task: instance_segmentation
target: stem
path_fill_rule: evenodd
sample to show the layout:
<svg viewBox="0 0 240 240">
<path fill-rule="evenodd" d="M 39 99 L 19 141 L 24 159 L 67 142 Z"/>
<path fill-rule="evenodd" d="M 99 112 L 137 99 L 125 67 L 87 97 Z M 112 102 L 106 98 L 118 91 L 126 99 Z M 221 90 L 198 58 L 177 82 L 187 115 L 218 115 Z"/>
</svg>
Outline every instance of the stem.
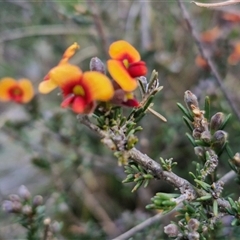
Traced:
<svg viewBox="0 0 240 240">
<path fill-rule="evenodd" d="M 213 75 L 217 81 L 219 86 L 225 97 L 228 103 L 239 120 L 240 120 L 240 113 L 235 102 L 234 102 L 225 88 L 223 81 L 215 65 L 211 59 L 207 51 L 203 45 L 199 37 L 199 35 L 198 33 L 193 26 L 193 22 L 187 10 L 182 1 L 183 0 L 177 0 L 178 3 L 182 13 L 183 17 L 187 24 L 187 26 L 199 50 L 202 56 L 206 61 Z"/>
</svg>

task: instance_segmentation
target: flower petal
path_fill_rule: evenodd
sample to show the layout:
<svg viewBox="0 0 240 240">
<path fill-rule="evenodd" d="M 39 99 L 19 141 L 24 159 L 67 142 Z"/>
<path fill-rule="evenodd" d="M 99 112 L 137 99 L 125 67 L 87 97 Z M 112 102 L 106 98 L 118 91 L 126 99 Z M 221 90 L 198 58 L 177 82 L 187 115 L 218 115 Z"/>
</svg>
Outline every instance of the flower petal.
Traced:
<svg viewBox="0 0 240 240">
<path fill-rule="evenodd" d="M 94 71 L 87 71 L 89 72 L 85 72 L 82 77 L 82 83 L 84 87 L 86 87 L 88 92 L 89 92 L 91 100 L 107 101 L 111 99 L 112 98 L 114 94 L 114 90 L 111 82 L 109 78 L 105 75 L 101 73 Z"/>
<path fill-rule="evenodd" d="M 141 61 L 138 61 L 140 62 L 136 62 L 131 64 L 130 65 L 128 69 L 128 73 L 129 73 L 131 77 L 136 78 L 136 77 L 145 76 L 147 73 L 147 68 L 145 62 Z"/>
<path fill-rule="evenodd" d="M 23 92 L 22 101 L 23 103 L 27 103 L 28 102 L 32 99 L 34 95 L 34 91 L 31 81 L 27 79 L 20 79 L 18 82 L 19 87 L 21 88 Z"/>
<path fill-rule="evenodd" d="M 136 107 L 136 108 L 140 106 L 140 103 L 136 100 L 138 99 L 133 98 L 135 99 L 128 99 L 127 101 L 123 102 L 122 103 L 123 106 L 132 107 Z"/>
<path fill-rule="evenodd" d="M 129 92 L 133 91 L 137 88 L 138 84 L 136 79 L 131 77 L 126 69 L 122 63 L 116 60 L 108 60 L 107 64 L 108 68 L 108 70 L 113 78 L 120 86 L 123 90 Z"/>
<path fill-rule="evenodd" d="M 111 44 L 109 48 L 109 54 L 112 59 L 118 60 L 122 60 L 127 59 L 129 62 L 130 63 L 138 61 L 140 61 L 141 58 L 139 53 L 132 45 L 127 42 L 123 40 L 119 40 Z"/>
<path fill-rule="evenodd" d="M 60 62 L 59 61 L 59 65 L 68 63 L 68 60 L 75 54 L 76 50 L 80 48 L 80 47 L 76 42 L 73 44 L 69 47 L 68 47 L 64 53 L 62 58 Z"/>
<path fill-rule="evenodd" d="M 60 87 L 64 86 L 66 83 L 74 81 L 74 82 L 82 77 L 82 72 L 80 68 L 74 65 L 69 64 L 65 64 L 63 65 L 57 66 L 52 69 L 49 73 L 48 76 L 51 82 Z"/>
<path fill-rule="evenodd" d="M 40 93 L 45 94 L 46 94 L 52 91 L 59 86 L 56 85 L 58 84 L 56 84 L 50 80 L 46 80 L 46 81 L 41 82 L 39 85 L 38 89 Z"/>
<path fill-rule="evenodd" d="M 11 100 L 11 97 L 9 93 L 9 89 L 12 87 L 17 85 L 17 84 L 16 80 L 12 78 L 7 77 L 0 80 L 0 100 L 3 101 L 7 101 Z"/>
<path fill-rule="evenodd" d="M 72 104 L 72 108 L 75 113 L 83 113 L 85 109 L 86 105 L 86 103 L 82 97 L 75 97 Z"/>
<path fill-rule="evenodd" d="M 64 99 L 62 103 L 61 102 L 61 107 L 64 108 L 68 107 L 73 101 L 74 99 L 74 95 L 73 94 L 65 98 Z"/>
</svg>

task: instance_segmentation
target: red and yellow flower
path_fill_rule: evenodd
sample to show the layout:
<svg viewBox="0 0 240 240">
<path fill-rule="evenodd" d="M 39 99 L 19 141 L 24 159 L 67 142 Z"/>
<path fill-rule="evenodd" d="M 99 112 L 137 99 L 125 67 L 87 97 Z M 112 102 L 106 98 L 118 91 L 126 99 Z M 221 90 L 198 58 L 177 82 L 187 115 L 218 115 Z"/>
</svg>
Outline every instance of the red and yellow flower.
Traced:
<svg viewBox="0 0 240 240">
<path fill-rule="evenodd" d="M 93 111 L 96 101 L 109 101 L 113 96 L 114 92 L 112 84 L 108 77 L 99 72 L 93 71 L 84 72 L 84 74 L 79 67 L 68 63 L 69 58 L 73 56 L 76 50 L 80 47 L 75 43 L 66 50 L 64 54 L 62 59 L 58 65 L 49 71 L 43 82 L 39 86 L 39 91 L 45 94 L 50 92 L 58 87 L 61 89 L 63 96 L 63 101 L 61 105 L 62 107 L 66 107 L 70 106 L 74 112 L 79 113 L 89 113 Z"/>
<path fill-rule="evenodd" d="M 111 98 L 111 103 L 115 104 L 119 106 L 134 107 L 139 107 L 140 105 L 133 92 L 127 92 L 123 91 L 119 85 L 115 82 L 113 82 L 114 90 L 114 95 L 112 99 Z"/>
<path fill-rule="evenodd" d="M 3 101 L 13 101 L 17 103 L 28 103 L 34 96 L 34 90 L 31 81 L 27 79 L 21 79 L 18 81 L 17 81 L 14 79 L 9 77 L 5 77 L 5 78 L 0 79 L 0 100 Z"/>
<path fill-rule="evenodd" d="M 132 92 L 137 88 L 138 84 L 136 78 L 141 76 L 145 76 L 147 72 L 147 68 L 145 62 L 141 61 L 141 57 L 139 53 L 132 45 L 122 39 L 111 44 L 109 48 L 109 54 L 111 58 L 107 63 L 108 70 L 113 78 L 125 92 Z"/>
</svg>

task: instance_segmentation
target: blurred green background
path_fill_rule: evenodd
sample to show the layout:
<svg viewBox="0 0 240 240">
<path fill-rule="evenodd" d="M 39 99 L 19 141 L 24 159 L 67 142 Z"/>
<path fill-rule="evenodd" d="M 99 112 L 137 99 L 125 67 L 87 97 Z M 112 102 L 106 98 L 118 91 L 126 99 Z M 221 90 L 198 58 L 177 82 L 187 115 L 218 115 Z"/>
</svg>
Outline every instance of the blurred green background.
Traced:
<svg viewBox="0 0 240 240">
<path fill-rule="evenodd" d="M 188 172 L 194 169 L 192 162 L 197 159 L 193 149 L 186 136 L 187 129 L 182 120 L 182 115 L 176 105 L 177 101 L 183 103 L 183 93 L 189 89 L 198 96 L 203 107 L 205 95 L 210 96 L 212 107 L 211 114 L 221 111 L 227 114 L 232 112 L 216 82 L 208 70 L 201 68 L 195 64 L 195 58 L 199 53 L 193 39 L 186 26 L 176 1 L 99 0 L 73 1 L 21 1 L 7 0 L 0 3 L 0 77 L 10 76 L 17 79 L 30 78 L 36 90 L 36 96 L 32 102 L 24 106 L 13 103 L 0 103 L 0 201 L 5 200 L 10 193 L 16 193 L 19 186 L 23 184 L 34 194 L 42 194 L 47 207 L 47 216 L 65 224 L 57 239 L 108 239 L 116 236 L 132 227 L 156 213 L 145 209 L 151 198 L 156 192 L 169 192 L 174 190 L 163 181 L 152 181 L 146 190 L 142 188 L 135 193 L 131 193 L 132 185 L 120 183 L 126 177 L 123 168 L 118 166 L 117 161 L 112 154 L 99 140 L 98 136 L 77 122 L 76 117 L 70 110 L 60 109 L 61 98 L 56 90 L 48 95 L 37 94 L 37 86 L 49 70 L 57 64 L 66 48 L 74 42 L 80 43 L 81 48 L 70 61 L 85 70 L 89 70 L 89 60 L 96 55 L 104 62 L 108 59 L 107 50 L 110 43 L 119 39 L 127 40 L 139 50 L 143 59 L 147 63 L 150 75 L 153 69 L 158 70 L 160 82 L 164 87 L 154 101 L 154 109 L 162 114 L 169 120 L 165 124 L 149 113 L 140 123 L 144 129 L 139 135 L 138 149 L 155 159 L 164 158 L 173 158 L 178 164 L 174 171 L 191 182 Z M 230 92 L 233 100 L 239 104 L 239 80 L 240 72 L 239 63 L 235 66 L 229 66 L 227 59 L 232 50 L 232 45 L 240 39 L 239 23 L 225 23 L 221 17 L 224 12 L 235 12 L 240 15 L 240 6 L 228 7 L 224 9 L 212 10 L 199 8 L 189 2 L 185 2 L 197 31 L 203 32 L 219 25 L 223 32 L 221 38 L 206 45 L 207 49 L 211 52 L 223 78 L 226 91 Z M 12 216 L 0 211 L 0 239 L 24 239 L 24 230 L 16 224 Z M 133 239 L 166 239 L 162 228 L 171 220 L 167 218 L 136 235 Z M 231 146 L 234 152 L 239 151 L 240 129 L 239 121 L 233 116 L 231 122 L 227 129 Z M 227 156 L 223 153 L 219 167 L 219 177 L 230 170 L 227 161 Z M 228 192 L 239 192 L 239 186 L 231 183 Z"/>
</svg>

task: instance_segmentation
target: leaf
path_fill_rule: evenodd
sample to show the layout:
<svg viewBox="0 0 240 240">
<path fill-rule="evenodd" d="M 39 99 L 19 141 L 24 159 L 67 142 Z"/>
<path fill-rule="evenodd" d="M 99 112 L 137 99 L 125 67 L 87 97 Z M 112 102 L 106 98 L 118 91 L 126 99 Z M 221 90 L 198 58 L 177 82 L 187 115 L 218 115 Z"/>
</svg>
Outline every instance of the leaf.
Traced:
<svg viewBox="0 0 240 240">
<path fill-rule="evenodd" d="M 210 100 L 208 96 L 206 96 L 205 101 L 205 118 L 208 120 L 210 120 Z"/>
<path fill-rule="evenodd" d="M 223 130 L 229 121 L 232 115 L 233 114 L 228 114 L 227 116 L 219 128 L 219 130 Z"/>
<path fill-rule="evenodd" d="M 188 118 L 185 116 L 183 116 L 183 119 L 185 123 L 190 130 L 190 131 L 194 131 L 193 130 L 192 122 L 190 122 L 189 118 Z"/>
<path fill-rule="evenodd" d="M 188 138 L 194 147 L 196 146 L 195 140 L 193 138 L 189 133 L 186 133 L 187 138 Z"/>
<path fill-rule="evenodd" d="M 42 169 L 46 170 L 50 170 L 50 164 L 46 159 L 35 157 L 36 158 L 32 158 L 31 160 L 34 165 Z"/>
<path fill-rule="evenodd" d="M 178 108 L 179 108 L 186 117 L 189 118 L 190 121 L 193 121 L 194 120 L 193 117 L 189 112 L 181 103 L 177 103 Z"/>
<path fill-rule="evenodd" d="M 218 216 L 218 205 L 217 200 L 214 200 L 213 203 L 213 210 L 214 216 Z"/>
</svg>

